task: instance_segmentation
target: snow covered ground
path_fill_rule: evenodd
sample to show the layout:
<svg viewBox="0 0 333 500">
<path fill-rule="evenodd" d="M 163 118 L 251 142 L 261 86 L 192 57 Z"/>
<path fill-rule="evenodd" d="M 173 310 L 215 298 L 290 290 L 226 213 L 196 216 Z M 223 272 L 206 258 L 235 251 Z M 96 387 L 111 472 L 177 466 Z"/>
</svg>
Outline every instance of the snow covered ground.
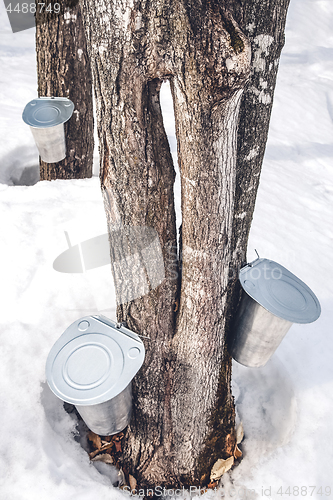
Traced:
<svg viewBox="0 0 333 500">
<path fill-rule="evenodd" d="M 291 0 L 286 33 L 286 45 L 283 52 L 274 103 L 270 132 L 249 246 L 249 259 L 255 259 L 255 247 L 261 256 L 275 260 L 296 274 L 312 288 L 321 302 L 322 314 L 317 322 L 307 325 L 294 325 L 268 364 L 260 369 L 250 369 L 234 363 L 233 381 L 238 413 L 246 431 L 243 446 L 244 458 L 240 465 L 225 476 L 223 489 L 205 494 L 207 498 L 282 498 L 298 497 L 319 499 L 333 497 L 333 432 L 330 424 L 333 411 L 333 374 L 331 357 L 333 350 L 333 271 L 332 266 L 333 230 L 333 2 L 328 0 Z M 50 391 L 45 382 L 45 361 L 51 346 L 69 324 L 83 315 L 99 312 L 115 318 L 115 303 L 110 272 L 107 267 L 76 275 L 56 273 L 52 266 L 53 261 L 67 246 L 64 230 L 68 232 L 72 244 L 107 231 L 97 176 L 89 180 L 40 182 L 32 186 L 21 185 L 36 182 L 37 151 L 30 132 L 20 117 L 25 104 L 36 96 L 34 29 L 12 35 L 2 2 L 0 8 L 1 61 L 0 86 L 1 117 L 0 174 L 0 234 L 1 290 L 0 294 L 1 406 L 0 500 L 7 500 L 107 500 L 125 499 L 126 494 L 111 486 L 110 478 L 105 469 L 99 471 L 89 462 L 88 455 L 73 438 L 76 421 L 63 410 L 62 403 Z M 172 147 L 176 150 L 168 92 L 164 87 L 162 98 L 166 108 L 165 117 Z"/>
</svg>

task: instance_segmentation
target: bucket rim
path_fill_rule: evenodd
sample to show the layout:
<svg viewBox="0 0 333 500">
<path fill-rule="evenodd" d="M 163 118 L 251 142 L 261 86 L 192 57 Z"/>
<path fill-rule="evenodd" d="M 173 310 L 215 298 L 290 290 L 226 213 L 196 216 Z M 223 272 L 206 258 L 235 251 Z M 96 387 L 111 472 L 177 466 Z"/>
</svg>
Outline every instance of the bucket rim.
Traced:
<svg viewBox="0 0 333 500">
<path fill-rule="evenodd" d="M 70 325 L 55 343 L 51 349 L 46 362 L 46 379 L 50 388 L 55 395 L 65 402 L 79 406 L 91 406 L 100 404 L 110 400 L 119 395 L 130 383 L 143 364 L 145 353 L 144 344 L 137 334 L 103 316 L 86 316 L 76 321 Z"/>
<path fill-rule="evenodd" d="M 305 324 L 314 322 L 320 317 L 321 311 L 321 307 L 318 299 L 312 290 L 300 279 L 284 267 L 276 262 L 269 259 L 259 258 L 249 264 L 247 264 L 239 271 L 239 279 L 244 292 L 265 309 L 272 314 L 291 323 Z M 254 276 L 253 269 L 257 270 L 257 276 Z M 274 278 L 274 272 L 278 274 Z"/>
<path fill-rule="evenodd" d="M 71 118 L 74 110 L 74 103 L 69 99 L 65 97 L 38 97 L 29 102 L 25 107 L 22 114 L 22 119 L 26 124 L 35 129 L 49 129 L 65 123 Z"/>
</svg>

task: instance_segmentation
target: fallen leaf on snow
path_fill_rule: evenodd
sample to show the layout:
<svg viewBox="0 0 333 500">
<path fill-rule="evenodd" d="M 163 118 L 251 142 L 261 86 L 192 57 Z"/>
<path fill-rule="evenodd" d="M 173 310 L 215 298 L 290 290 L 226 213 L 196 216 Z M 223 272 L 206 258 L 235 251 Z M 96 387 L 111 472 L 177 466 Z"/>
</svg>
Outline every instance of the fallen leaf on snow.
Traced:
<svg viewBox="0 0 333 500">
<path fill-rule="evenodd" d="M 118 473 L 118 476 L 119 486 L 124 485 L 126 485 L 126 481 L 124 472 L 123 472 L 122 468 L 121 468 Z"/>
<path fill-rule="evenodd" d="M 87 436 L 88 440 L 93 444 L 94 448 L 99 450 L 102 446 L 102 440 L 101 440 L 100 436 L 91 431 L 90 430 Z"/>
<path fill-rule="evenodd" d="M 213 489 L 217 487 L 218 483 L 218 481 L 211 481 L 207 486 L 208 489 Z"/>
<path fill-rule="evenodd" d="M 137 482 L 135 478 L 130 474 L 129 475 L 129 483 L 131 490 L 135 490 L 137 485 Z"/>
<path fill-rule="evenodd" d="M 102 446 L 101 447 L 101 448 L 94 451 L 90 453 L 89 452 L 89 456 L 91 460 L 102 451 L 106 451 L 104 450 L 111 448 L 113 446 L 113 442 L 111 442 L 106 444 Z"/>
<path fill-rule="evenodd" d="M 220 479 L 224 473 L 228 471 L 232 466 L 234 463 L 234 457 L 232 456 L 225 460 L 221 459 L 217 460 L 211 470 L 210 478 L 212 482 Z"/>
<path fill-rule="evenodd" d="M 115 441 L 114 444 L 115 444 L 116 452 L 122 452 L 121 443 L 120 441 Z"/>
<path fill-rule="evenodd" d="M 226 445 L 225 450 L 226 454 L 231 456 L 233 453 L 233 452 L 235 445 L 235 436 L 230 434 L 229 433 L 226 437 Z"/>
<path fill-rule="evenodd" d="M 236 440 L 237 444 L 241 443 L 241 442 L 243 439 L 244 435 L 244 431 L 242 422 L 241 422 L 238 427 L 236 433 Z"/>
<path fill-rule="evenodd" d="M 103 436 L 102 441 L 102 443 L 111 442 L 113 436 L 111 435 L 109 436 Z"/>
<path fill-rule="evenodd" d="M 239 449 L 237 443 L 236 446 L 234 450 L 234 455 L 235 459 L 240 458 L 242 455 L 242 451 Z"/>
<path fill-rule="evenodd" d="M 96 456 L 91 459 L 93 461 L 101 461 L 108 464 L 114 464 L 114 463 L 113 459 L 111 455 L 107 453 L 103 453 L 105 454 L 100 454 Z"/>
</svg>

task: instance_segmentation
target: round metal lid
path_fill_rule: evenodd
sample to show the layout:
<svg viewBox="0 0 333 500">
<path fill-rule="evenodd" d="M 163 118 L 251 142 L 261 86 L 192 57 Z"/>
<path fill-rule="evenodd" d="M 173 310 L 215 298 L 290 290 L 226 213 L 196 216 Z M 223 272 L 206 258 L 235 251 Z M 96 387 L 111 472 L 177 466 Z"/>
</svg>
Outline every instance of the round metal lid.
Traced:
<svg viewBox="0 0 333 500">
<path fill-rule="evenodd" d="M 319 318 L 321 311 L 320 304 L 317 298 L 308 286 L 285 268 L 276 262 L 266 259 L 258 259 L 240 270 L 239 277 L 241 284 L 246 293 L 267 310 L 279 317 L 293 323 L 311 323 Z"/>
<path fill-rule="evenodd" d="M 29 102 L 26 106 L 23 112 L 22 117 L 25 123 L 34 128 L 49 128 L 64 123 L 69 120 L 72 115 L 74 109 L 74 105 L 72 101 L 66 98 L 60 97 L 40 97 Z"/>
<path fill-rule="evenodd" d="M 144 346 L 140 338 L 134 333 L 123 327 L 117 327 L 116 323 L 102 316 L 89 316 L 78 320 L 68 328 L 53 346 L 47 359 L 46 368 L 47 381 L 51 389 L 60 399 L 78 406 L 83 405 L 93 405 L 105 402 L 116 396 L 125 389 L 142 365 L 145 354 Z"/>
</svg>

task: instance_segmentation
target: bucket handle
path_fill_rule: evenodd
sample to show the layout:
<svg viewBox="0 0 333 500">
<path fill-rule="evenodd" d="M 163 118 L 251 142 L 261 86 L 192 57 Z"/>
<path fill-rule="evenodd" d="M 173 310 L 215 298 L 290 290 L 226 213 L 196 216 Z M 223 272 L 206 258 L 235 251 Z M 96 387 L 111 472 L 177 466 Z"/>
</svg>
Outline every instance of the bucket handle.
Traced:
<svg viewBox="0 0 333 500">
<path fill-rule="evenodd" d="M 260 258 L 258 251 L 255 248 L 256 255 L 257 253 L 257 258 L 251 262 L 246 264 L 247 265 L 243 267 L 246 267 L 248 266 L 251 267 L 253 266 L 255 262 L 257 262 Z"/>
<path fill-rule="evenodd" d="M 117 329 L 121 329 L 119 328 L 123 327 L 127 328 L 127 323 L 125 322 L 117 322 L 115 326 L 116 326 Z M 141 338 L 151 339 L 149 338 L 151 337 L 141 335 L 136 333 L 136 335 L 137 335 Z"/>
</svg>

